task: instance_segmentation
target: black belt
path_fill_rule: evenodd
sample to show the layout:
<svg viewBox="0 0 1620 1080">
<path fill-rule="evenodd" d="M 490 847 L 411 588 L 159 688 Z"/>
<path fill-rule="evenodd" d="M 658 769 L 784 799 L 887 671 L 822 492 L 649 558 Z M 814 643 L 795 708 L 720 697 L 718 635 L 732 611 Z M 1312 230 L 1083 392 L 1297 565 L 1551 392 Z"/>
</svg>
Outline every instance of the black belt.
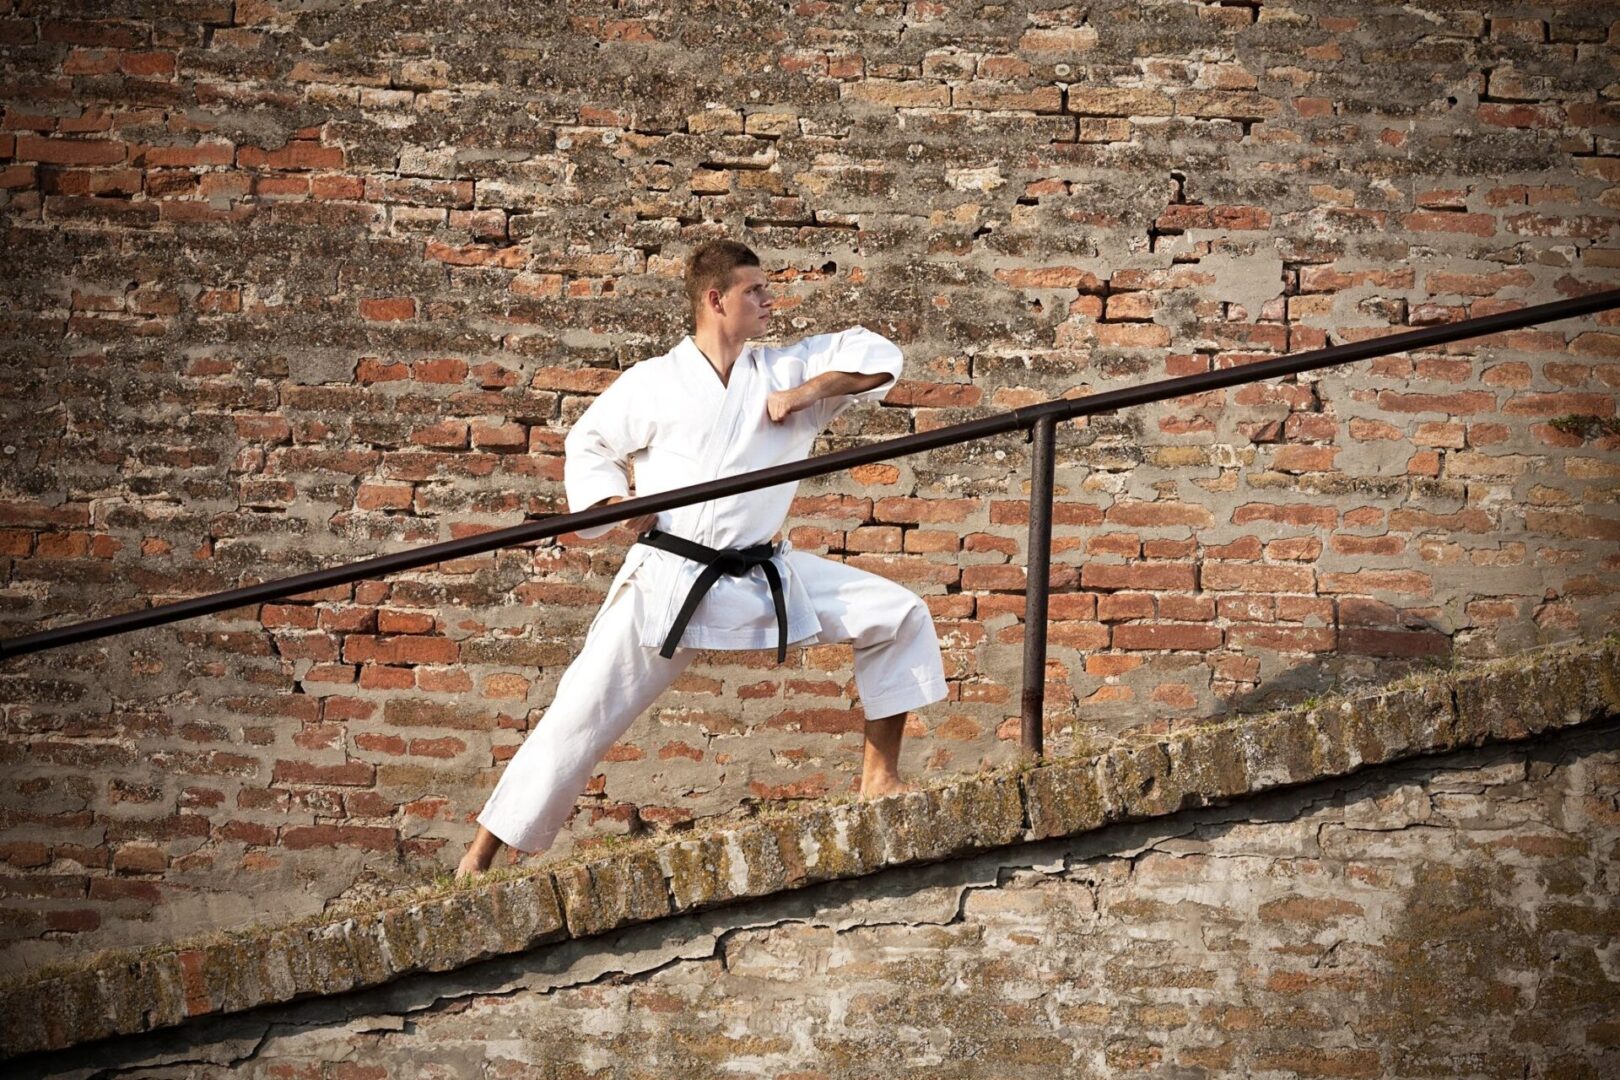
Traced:
<svg viewBox="0 0 1620 1080">
<path fill-rule="evenodd" d="M 768 542 L 745 548 L 714 549 L 656 529 L 649 529 L 638 536 L 636 541 L 706 564 L 688 594 L 659 653 L 663 658 L 671 658 L 678 643 L 698 604 L 720 575 L 743 576 L 754 566 L 762 566 L 770 587 L 779 629 L 777 656 L 779 664 L 785 660 L 787 639 L 787 615 L 780 573 L 771 560 L 778 546 Z"/>
</svg>

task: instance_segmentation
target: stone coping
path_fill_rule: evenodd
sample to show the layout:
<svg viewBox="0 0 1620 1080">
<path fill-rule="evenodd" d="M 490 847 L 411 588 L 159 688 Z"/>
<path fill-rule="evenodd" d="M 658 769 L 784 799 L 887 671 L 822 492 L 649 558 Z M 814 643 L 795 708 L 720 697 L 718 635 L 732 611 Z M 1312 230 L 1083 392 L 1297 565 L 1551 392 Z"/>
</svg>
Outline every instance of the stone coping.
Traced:
<svg viewBox="0 0 1620 1080">
<path fill-rule="evenodd" d="M 136 1033 L 291 1000 L 373 987 L 413 973 L 448 971 L 476 961 L 783 890 L 1175 813 L 1419 755 L 1522 739 L 1620 713 L 1620 637 L 1419 675 L 1373 691 L 1190 727 L 1166 735 L 1121 739 L 1097 754 L 1018 765 L 938 781 L 923 790 L 863 802 L 852 796 L 802 803 L 702 832 L 647 837 L 535 867 L 502 869 L 467 884 L 444 883 L 282 925 L 223 931 L 162 946 L 101 952 L 26 974 L 0 989 L 0 1058 Z"/>
</svg>

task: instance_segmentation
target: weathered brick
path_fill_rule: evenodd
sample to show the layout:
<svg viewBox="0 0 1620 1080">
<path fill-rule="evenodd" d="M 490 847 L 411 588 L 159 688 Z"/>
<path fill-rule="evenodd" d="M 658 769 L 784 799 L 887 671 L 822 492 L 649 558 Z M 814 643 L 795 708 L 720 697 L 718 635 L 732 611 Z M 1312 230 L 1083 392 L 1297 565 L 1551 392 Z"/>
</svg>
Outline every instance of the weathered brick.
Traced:
<svg viewBox="0 0 1620 1080">
<path fill-rule="evenodd" d="M 204 3 L 205 63 L 182 22 L 137 4 L 115 17 L 0 17 L 0 39 L 19 57 L 0 139 L 18 301 L 11 335 L 29 358 L 6 400 L 76 403 L 67 428 L 55 410 L 15 409 L 10 441 L 36 468 L 0 503 L 0 554 L 31 619 L 194 596 L 565 510 L 563 435 L 620 374 L 685 333 L 682 260 L 720 220 L 771 234 L 765 263 L 783 319 L 772 342 L 863 323 L 907 353 L 902 378 L 882 404 L 855 407 L 818 441 L 817 453 L 931 430 L 964 418 L 1436 325 L 1592 289 L 1587 279 L 1620 266 L 1603 210 L 1616 206 L 1615 105 L 1557 75 L 1603 58 L 1607 25 L 1448 10 L 1442 20 L 1360 6 L 1306 16 L 1271 4 L 1126 11 L 1116 19 L 1005 11 L 1016 29 L 997 44 L 937 2 L 907 5 L 901 35 L 921 47 L 902 58 L 858 22 L 802 34 L 771 55 L 808 92 L 784 101 L 707 99 L 685 71 L 663 72 L 657 93 L 596 79 L 558 112 L 474 78 L 490 58 L 445 41 L 435 18 L 382 27 L 353 56 L 340 26 L 258 2 Z M 1457 662 L 1614 629 L 1613 438 L 1551 422 L 1575 414 L 1615 416 L 1620 334 L 1611 311 L 1142 406 L 1059 426 L 1047 722 L 1063 737 L 1110 738 L 1433 660 Z M 338 896 L 354 877 L 447 868 L 520 742 L 549 703 L 630 537 L 569 536 L 216 613 L 209 623 L 154 629 L 94 680 L 72 662 L 28 656 L 13 670 L 9 869 L 22 895 L 2 951 L 69 951 L 155 939 L 171 922 L 169 876 L 228 911 L 291 902 L 264 882 L 304 880 L 316 894 Z M 944 775 L 1012 746 L 1026 565 L 1029 445 L 1017 432 L 810 478 L 783 531 L 805 551 L 901 582 L 924 598 L 943 646 L 950 698 L 908 720 L 908 753 Z M 827 751 L 865 723 L 849 645 L 706 655 L 596 773 L 563 847 L 646 822 L 669 829 L 737 808 L 737 800 L 851 791 L 859 761 Z M 480 27 L 487 46 L 525 40 L 554 60 L 547 77 L 573 86 L 551 36 L 587 42 L 589 61 L 617 72 L 625 49 L 648 49 L 674 32 L 637 12 Z M 1367 70 L 1451 71 L 1483 40 L 1501 51 L 1449 118 L 1457 138 L 1438 148 L 1388 117 L 1411 116 L 1401 80 L 1357 80 Z M 1253 1066 L 1255 1055 L 1144 1036 L 1112 1053 L 1188 1071 Z M 1306 213 L 1277 185 L 1272 152 L 1363 163 L 1303 182 Z M 1260 155 L 1222 155 L 1224 186 L 1168 162 L 1183 145 L 1255 147 Z M 1567 269 L 1495 261 L 1499 234 L 1576 253 Z M 1298 64 L 1259 64 L 1231 42 L 1256 33 Z M 831 255 L 814 233 L 858 233 L 860 258 Z M 702 18 L 675 34 L 713 68 Z M 881 819 L 923 851 L 910 808 Z M 1379 1064 L 1437 1076 L 1460 1070 L 1422 1058 Z M 200 128 L 198 117 L 253 116 L 252 130 Z M 1354 1058 L 1297 1059 L 1304 1070 L 1366 1067 Z M 332 959 L 333 986 L 373 961 Z"/>
</svg>

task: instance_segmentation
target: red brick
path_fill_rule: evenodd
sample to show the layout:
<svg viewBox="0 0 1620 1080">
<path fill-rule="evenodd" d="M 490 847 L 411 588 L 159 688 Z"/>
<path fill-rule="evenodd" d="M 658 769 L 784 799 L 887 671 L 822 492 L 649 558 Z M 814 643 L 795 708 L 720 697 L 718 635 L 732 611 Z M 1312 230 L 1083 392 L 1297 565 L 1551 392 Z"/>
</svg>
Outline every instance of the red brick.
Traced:
<svg viewBox="0 0 1620 1080">
<path fill-rule="evenodd" d="M 1113 629 L 1113 646 L 1120 649 L 1133 650 L 1160 650 L 1205 651 L 1217 648 L 1222 644 L 1222 631 L 1217 627 L 1200 624 L 1122 624 Z"/>
<path fill-rule="evenodd" d="M 899 552 L 902 546 L 902 533 L 900 528 L 895 526 L 867 526 L 849 530 L 845 540 L 846 550 L 864 552 Z"/>
<path fill-rule="evenodd" d="M 1151 594 L 1120 592 L 1097 596 L 1097 618 L 1103 622 L 1118 622 L 1136 619 L 1152 619 L 1155 615 L 1155 605 Z"/>
<path fill-rule="evenodd" d="M 1377 591 L 1385 591 L 1426 596 L 1432 594 L 1432 579 L 1429 574 L 1418 571 L 1396 570 L 1364 570 L 1352 573 L 1323 573 L 1319 581 L 1319 588 L 1322 593 L 1363 593 Z"/>
<path fill-rule="evenodd" d="M 894 386 L 885 399 L 888 405 L 917 406 L 936 408 L 964 408 L 978 405 L 982 397 L 982 390 L 970 384 L 929 382 L 901 379 Z"/>
<path fill-rule="evenodd" d="M 1443 395 L 1401 392 L 1386 390 L 1378 392 L 1377 401 L 1379 408 L 1394 412 L 1423 413 L 1441 413 L 1451 415 L 1468 414 L 1493 410 L 1496 405 L 1495 394 L 1483 391 L 1466 391 Z"/>
<path fill-rule="evenodd" d="M 251 146 L 241 146 L 237 152 L 237 164 L 244 168 L 286 170 L 340 169 L 344 162 L 342 149 L 338 147 L 325 147 L 309 140 L 292 140 L 283 146 L 272 150 Z"/>
<path fill-rule="evenodd" d="M 77 933 L 97 929 L 101 923 L 101 915 L 96 909 L 79 909 L 51 910 L 45 911 L 45 925 L 48 932 Z"/>
<path fill-rule="evenodd" d="M 1196 552 L 1198 545 L 1195 539 L 1189 538 L 1178 540 L 1158 538 L 1145 541 L 1143 545 L 1143 556 L 1151 560 L 1191 558 Z"/>
<path fill-rule="evenodd" d="M 363 198 L 364 190 L 364 181 L 363 177 L 336 175 L 312 175 L 309 179 L 311 197 L 317 200 L 334 200 L 357 201 Z"/>
<path fill-rule="evenodd" d="M 1496 218 L 1491 214 L 1424 211 L 1414 211 L 1401 216 L 1401 225 L 1414 232 L 1431 232 L 1464 233 L 1475 236 L 1492 237 L 1496 230 Z M 1488 105 L 1480 105 L 1482 119 Z"/>
<path fill-rule="evenodd" d="M 448 759 L 463 753 L 467 748 L 466 742 L 450 735 L 435 739 L 412 739 L 409 744 L 408 753 L 413 756 L 417 756 Z"/>
<path fill-rule="evenodd" d="M 907 552 L 922 553 L 954 553 L 960 547 L 960 541 L 957 533 L 948 531 L 936 530 L 910 529 L 905 531 L 903 537 L 904 547 Z"/>
<path fill-rule="evenodd" d="M 1050 619 L 1059 620 L 1089 619 L 1095 617 L 1096 597 L 1089 593 L 1073 592 L 1049 593 L 1048 600 L 1048 612 Z M 1018 613 L 1022 616 L 1022 608 Z"/>
<path fill-rule="evenodd" d="M 280 783 L 362 786 L 371 784 L 374 780 L 375 766 L 361 761 L 349 761 L 335 765 L 321 765 L 299 760 L 279 760 L 275 763 L 272 782 Z"/>
<path fill-rule="evenodd" d="M 1359 417 L 1354 417 L 1349 420 L 1348 430 L 1351 437 L 1357 441 L 1396 441 L 1403 437 L 1400 429 L 1383 421 L 1371 420 Z"/>
<path fill-rule="evenodd" d="M 1465 611 L 1475 625 L 1497 625 L 1515 620 L 1520 617 L 1523 601 L 1519 599 L 1493 599 L 1489 598 L 1471 601 L 1465 605 Z"/>
<path fill-rule="evenodd" d="M 362 299 L 359 303 L 359 312 L 362 318 L 372 321 L 399 321 L 413 319 L 416 313 L 416 301 L 409 297 Z"/>
<path fill-rule="evenodd" d="M 769 728 L 783 728 L 808 733 L 836 734 L 845 732 L 856 733 L 864 730 L 865 715 L 860 711 L 852 709 L 829 709 L 820 709 L 784 711 L 764 721 L 762 726 Z"/>
<path fill-rule="evenodd" d="M 130 147 L 122 142 L 104 139 L 46 138 L 33 135 L 17 135 L 14 156 L 17 160 L 59 165 L 105 165 L 123 163 L 129 156 Z"/>
<path fill-rule="evenodd" d="M 126 52 L 118 54 L 118 66 L 126 74 L 132 74 L 138 78 L 172 78 L 175 73 L 175 52 Z"/>
<path fill-rule="evenodd" d="M 1525 515 L 1525 527 L 1532 533 L 1569 538 L 1615 541 L 1620 539 L 1620 518 L 1601 517 L 1577 512 L 1528 510 Z"/>
<path fill-rule="evenodd" d="M 1260 540 L 1256 537 L 1251 535 L 1241 537 L 1228 544 L 1208 546 L 1205 550 L 1206 559 L 1213 559 L 1239 561 L 1257 561 L 1262 555 L 1262 546 Z"/>
<path fill-rule="evenodd" d="M 1088 563 L 1081 569 L 1081 584 L 1082 588 L 1112 590 L 1128 589 L 1155 591 L 1159 590 L 1192 591 L 1196 586 L 1196 567 L 1189 563 L 1148 563 L 1106 564 Z"/>
<path fill-rule="evenodd" d="M 642 760 L 645 756 L 645 751 L 634 745 L 620 742 L 611 746 L 603 757 L 603 761 L 608 762 Z M 759 696 L 739 693 L 739 697 Z"/>
<path fill-rule="evenodd" d="M 1306 593 L 1314 591 L 1315 574 L 1312 568 L 1300 566 L 1255 565 L 1219 562 L 1205 562 L 1201 574 L 1201 586 L 1207 590 L 1238 590 L 1257 593 L 1276 593 L 1287 592 Z"/>
<path fill-rule="evenodd" d="M 1331 545 L 1336 553 L 1350 555 L 1371 555 L 1392 556 L 1401 554 L 1406 546 L 1406 541 L 1398 536 L 1389 535 L 1365 537 L 1342 533 L 1332 536 Z"/>
<path fill-rule="evenodd" d="M 1334 447 L 1299 445 L 1289 445 L 1279 448 L 1272 461 L 1272 467 L 1279 471 L 1295 473 L 1331 471 L 1335 468 L 1334 459 L 1339 450 Z"/>
<path fill-rule="evenodd" d="M 1615 395 L 1598 393 L 1588 394 L 1560 392 L 1556 393 L 1524 393 L 1513 395 L 1502 408 L 1504 412 L 1517 415 L 1554 416 L 1568 414 L 1611 416 L 1616 412 Z"/>
<path fill-rule="evenodd" d="M 828 794 L 831 787 L 825 774 L 818 772 L 802 779 L 779 785 L 770 785 L 758 780 L 749 780 L 749 793 L 761 800 L 776 800 L 794 798 L 819 798 Z M 858 726 L 849 730 L 859 730 Z"/>
<path fill-rule="evenodd" d="M 678 757 L 696 761 L 702 761 L 704 757 L 704 751 L 681 740 L 673 740 L 664 744 L 658 751 L 658 760 L 668 760 Z"/>
<path fill-rule="evenodd" d="M 1075 289 L 1082 293 L 1101 293 L 1104 289 L 1103 283 L 1093 271 L 1084 270 L 1071 266 L 1050 266 L 1046 267 L 1016 267 L 1000 268 L 993 271 L 993 277 L 1014 289 Z"/>
<path fill-rule="evenodd" d="M 1340 636 L 1339 649 L 1342 653 L 1392 657 L 1445 657 L 1451 652 L 1451 638 L 1437 631 L 1409 631 L 1365 629 L 1345 629 Z"/>
<path fill-rule="evenodd" d="M 1415 272 L 1410 269 L 1373 269 L 1341 270 L 1330 265 L 1308 265 L 1300 268 L 1300 287 L 1302 292 L 1310 293 L 1323 292 L 1337 292 L 1370 286 L 1378 289 L 1399 290 L 1411 289 L 1415 281 Z"/>
<path fill-rule="evenodd" d="M 221 839 L 253 846 L 269 846 L 276 843 L 277 833 L 273 827 L 255 823 L 234 820 L 225 822 L 217 831 Z"/>
<path fill-rule="evenodd" d="M 1217 614 L 1222 618 L 1237 622 L 1271 622 L 1275 620 L 1276 598 L 1272 596 L 1254 596 L 1239 594 L 1219 597 L 1217 601 Z"/>
<path fill-rule="evenodd" d="M 137 880 L 95 877 L 89 880 L 89 899 L 93 901 L 135 901 L 148 906 L 154 906 L 162 902 L 163 898 L 160 886 L 155 882 Z"/>
<path fill-rule="evenodd" d="M 482 267 L 505 269 L 520 269 L 528 258 L 528 252 L 523 247 L 515 245 L 508 246 L 479 244 L 453 245 L 430 239 L 425 244 L 424 257 L 451 266 Z"/>
<path fill-rule="evenodd" d="M 982 565 L 963 567 L 961 574 L 961 585 L 963 589 L 977 591 L 1012 590 L 1021 592 L 1025 589 L 1027 575 L 1024 567 L 1009 565 Z"/>
<path fill-rule="evenodd" d="M 876 500 L 872 509 L 878 521 L 909 523 L 936 522 L 963 522 L 982 505 L 978 499 L 927 499 L 896 497 L 886 497 Z"/>
<path fill-rule="evenodd" d="M 1265 558 L 1272 560 L 1293 561 L 1311 561 L 1316 559 L 1322 551 L 1322 541 L 1315 537 L 1289 537 L 1267 543 L 1264 550 Z"/>
<path fill-rule="evenodd" d="M 381 637 L 359 634 L 350 634 L 344 640 L 343 660 L 348 663 L 403 664 L 446 664 L 455 662 L 459 652 L 458 643 L 447 638 L 412 635 Z"/>
<path fill-rule="evenodd" d="M 1059 500 L 1052 505 L 1052 521 L 1054 526 L 1094 526 L 1103 523 L 1103 511 L 1095 505 L 1064 500 Z M 1028 503 L 1024 501 L 998 501 L 991 502 L 990 521 L 995 524 L 1028 526 Z"/>
<path fill-rule="evenodd" d="M 1173 502 L 1142 502 L 1121 500 L 1115 503 L 1105 511 L 1108 523 L 1132 526 L 1169 526 L 1182 525 L 1203 527 L 1213 524 L 1213 518 L 1209 510 L 1197 504 Z"/>
<path fill-rule="evenodd" d="M 1070 648 L 1085 651 L 1093 651 L 1107 648 L 1111 640 L 1108 628 L 1093 622 L 1055 620 L 1048 625 L 1048 645 L 1057 648 Z"/>
<path fill-rule="evenodd" d="M 1170 328 L 1153 323 L 1128 322 L 1124 323 L 1095 323 L 1096 342 L 1099 346 L 1121 348 L 1157 348 L 1169 345 L 1171 341 Z"/>
<path fill-rule="evenodd" d="M 1247 503 L 1233 510 L 1232 523 L 1241 525 L 1256 521 L 1270 521 L 1293 526 L 1316 526 L 1332 529 L 1337 523 L 1338 513 L 1332 506 L 1316 506 L 1297 504 L 1284 506 L 1259 503 Z"/>
<path fill-rule="evenodd" d="M 1256 914 L 1261 922 L 1274 922 L 1290 924 L 1302 923 L 1311 926 L 1322 926 L 1347 918 L 1355 918 L 1365 914 L 1365 908 L 1353 901 L 1332 897 L 1312 897 L 1294 895 L 1260 904 Z"/>
<path fill-rule="evenodd" d="M 1389 527 L 1393 532 L 1415 532 L 1438 529 L 1450 532 L 1491 533 L 1497 529 L 1497 524 L 1488 512 L 1477 509 L 1465 509 L 1453 514 L 1438 514 L 1417 509 L 1403 508 L 1391 511 Z"/>
<path fill-rule="evenodd" d="M 933 584 L 948 585 L 957 584 L 963 572 L 953 560 L 949 562 L 935 561 L 918 555 L 863 554 L 850 556 L 845 560 L 847 565 L 883 576 L 900 583 L 922 586 Z M 1070 583 L 1077 574 L 1069 567 L 1068 572 Z M 1059 568 L 1053 567 L 1055 575 Z"/>
<path fill-rule="evenodd" d="M 1214 620 L 1215 615 L 1215 599 L 1207 596 L 1190 596 L 1169 594 L 1159 597 L 1159 614 L 1166 619 L 1186 622 Z"/>
<path fill-rule="evenodd" d="M 1325 652 L 1334 650 L 1337 632 L 1331 627 L 1312 628 L 1270 625 L 1233 626 L 1228 633 L 1230 644 L 1253 646 L 1281 651 L 1298 651 Z"/>
<path fill-rule="evenodd" d="M 1512 104 L 1481 102 L 1477 106 L 1477 116 L 1482 123 L 1495 126 L 1514 128 L 1553 129 L 1563 126 L 1565 119 L 1563 107 L 1552 105 Z M 1492 233 L 1469 229 L 1477 235 L 1488 236 Z M 1486 215 L 1457 215 L 1475 217 L 1486 217 Z"/>
<path fill-rule="evenodd" d="M 1087 549 L 1091 554 L 1110 555 L 1120 555 L 1130 559 L 1136 559 L 1141 553 L 1142 543 L 1139 535 L 1134 533 L 1104 532 L 1092 536 L 1087 542 Z"/>
</svg>

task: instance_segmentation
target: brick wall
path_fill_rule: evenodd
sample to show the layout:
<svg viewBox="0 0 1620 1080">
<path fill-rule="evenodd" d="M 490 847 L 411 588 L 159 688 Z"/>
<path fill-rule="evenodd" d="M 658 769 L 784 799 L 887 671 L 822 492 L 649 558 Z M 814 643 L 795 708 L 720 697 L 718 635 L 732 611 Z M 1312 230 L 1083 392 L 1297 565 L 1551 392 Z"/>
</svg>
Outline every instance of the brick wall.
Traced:
<svg viewBox="0 0 1620 1080">
<path fill-rule="evenodd" d="M 1613 101 L 1620 23 L 1603 7 L 1113 4 L 1051 10 L 910 3 L 850 12 L 810 3 L 707 23 L 614 8 L 516 11 L 410 4 L 313 12 L 261 0 L 107 8 L 0 1 L 0 189 L 10 266 L 0 372 L 0 631 L 8 636 L 462 536 L 561 509 L 561 438 L 622 366 L 666 350 L 683 332 L 680 262 L 701 239 L 727 235 L 753 244 L 776 280 L 788 339 L 862 322 L 904 346 L 908 376 L 883 406 L 851 411 L 820 448 L 921 430 L 1065 393 L 1088 393 L 1571 295 L 1620 283 L 1620 116 Z M 1610 313 L 1067 424 L 1059 433 L 1048 710 L 1053 750 L 1397 676 L 1414 665 L 1491 656 L 1616 629 L 1619 452 L 1620 316 Z M 507 550 L 7 662 L 0 670 L 3 964 L 319 908 L 449 867 L 503 764 L 542 712 L 629 539 Z M 896 578 L 928 598 L 945 648 L 952 697 L 911 722 L 904 766 L 915 774 L 967 771 L 1015 757 L 1028 444 L 1014 435 L 804 483 L 788 527 L 796 545 Z M 846 647 L 706 656 L 611 752 L 556 851 L 611 833 L 670 827 L 754 800 L 850 791 L 863 722 Z"/>
<path fill-rule="evenodd" d="M 1620 728 L 1610 720 L 1542 735 L 1531 745 L 1493 746 L 1396 764 L 1213 808 L 743 901 L 371 989 L 215 1017 L 208 995 L 237 985 L 198 953 L 184 980 L 193 1019 L 178 1027 L 41 1054 L 12 1063 L 17 1077 L 101 1070 L 110 1077 L 161 1061 L 205 1061 L 252 1076 L 380 1080 L 393 1074 L 736 1077 L 820 1080 L 882 1076 L 989 1078 L 1097 1076 L 1420 1078 L 1530 1075 L 1600 1080 L 1620 1070 L 1614 891 L 1620 867 Z M 443 935 L 504 920 L 530 928 L 534 915 L 496 901 L 469 918 L 441 920 Z M 363 931 L 359 949 L 335 951 L 330 978 L 342 980 L 378 950 Z M 98 1031 L 116 1007 L 74 1012 L 51 1009 Z M 294 949 L 294 971 L 329 974 Z"/>
</svg>

